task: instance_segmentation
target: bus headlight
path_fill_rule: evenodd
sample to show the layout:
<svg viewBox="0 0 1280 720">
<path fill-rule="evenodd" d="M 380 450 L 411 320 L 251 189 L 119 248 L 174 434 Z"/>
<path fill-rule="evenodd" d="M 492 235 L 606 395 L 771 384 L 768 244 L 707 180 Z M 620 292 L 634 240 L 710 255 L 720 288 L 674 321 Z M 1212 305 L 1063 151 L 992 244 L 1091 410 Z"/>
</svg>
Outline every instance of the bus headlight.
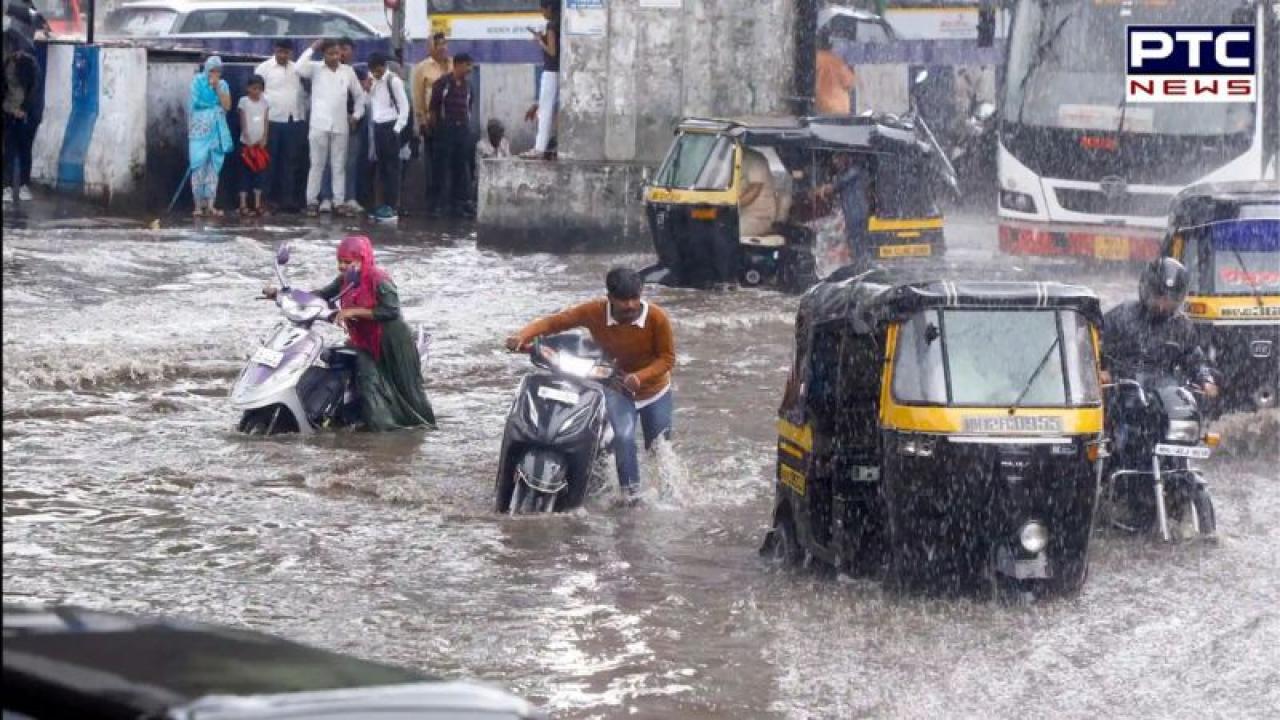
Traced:
<svg viewBox="0 0 1280 720">
<path fill-rule="evenodd" d="M 1166 433 L 1166 440 L 1171 442 L 1190 443 L 1194 443 L 1198 441 L 1200 436 L 1200 431 L 1199 422 L 1195 420 L 1170 420 L 1168 429 Z"/>
<path fill-rule="evenodd" d="M 1037 554 L 1044 550 L 1047 545 L 1049 537 L 1047 528 L 1038 521 L 1029 521 L 1023 525 L 1019 532 L 1019 542 L 1024 550 L 1032 554 Z"/>
<path fill-rule="evenodd" d="M 1028 214 L 1037 212 L 1036 204 L 1033 198 L 1029 194 L 1008 190 L 1001 190 L 999 196 L 1001 206 L 1007 209 Z"/>
</svg>

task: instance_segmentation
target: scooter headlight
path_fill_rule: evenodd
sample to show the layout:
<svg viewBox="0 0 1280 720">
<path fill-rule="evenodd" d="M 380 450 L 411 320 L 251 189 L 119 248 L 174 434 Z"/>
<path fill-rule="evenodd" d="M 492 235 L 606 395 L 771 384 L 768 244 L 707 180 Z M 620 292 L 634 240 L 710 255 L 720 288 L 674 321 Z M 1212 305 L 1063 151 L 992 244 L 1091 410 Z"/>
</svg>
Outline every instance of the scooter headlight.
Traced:
<svg viewBox="0 0 1280 720">
<path fill-rule="evenodd" d="M 1019 542 L 1024 550 L 1032 554 L 1037 554 L 1044 550 L 1048 543 L 1049 535 L 1047 528 L 1038 521 L 1030 521 L 1023 525 L 1019 533 Z"/>
<path fill-rule="evenodd" d="M 1199 422 L 1194 420 L 1170 420 L 1165 439 L 1171 442 L 1190 443 L 1194 443 L 1198 441 L 1200 437 L 1200 431 Z"/>
</svg>

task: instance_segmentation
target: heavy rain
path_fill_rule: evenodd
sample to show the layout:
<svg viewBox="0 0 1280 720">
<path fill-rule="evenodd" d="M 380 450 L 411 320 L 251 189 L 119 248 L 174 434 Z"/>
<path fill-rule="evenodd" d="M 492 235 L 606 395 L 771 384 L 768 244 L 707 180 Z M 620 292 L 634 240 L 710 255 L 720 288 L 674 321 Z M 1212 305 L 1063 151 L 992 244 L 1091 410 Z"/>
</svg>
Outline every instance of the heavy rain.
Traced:
<svg viewBox="0 0 1280 720">
<path fill-rule="evenodd" d="M 3 250 L 3 601 L 10 606 L 67 606 L 244 628 L 434 677 L 481 681 L 525 699 L 556 718 L 697 718 L 1006 717 L 1031 712 L 1058 717 L 1273 717 L 1280 713 L 1280 411 L 1274 405 L 1279 366 L 1280 200 L 1272 136 L 1269 173 L 1236 187 L 1216 185 L 1169 211 L 1169 231 L 1139 204 L 1194 183 L 1171 169 L 1183 152 L 1205 163 L 1242 146 L 1236 105 L 1215 104 L 1214 150 L 1186 141 L 1191 121 L 1175 104 L 1125 104 L 1123 86 L 1101 89 L 1104 67 L 1068 61 L 1118 4 L 1146 23 L 1242 24 L 1214 3 L 1171 3 L 1192 14 L 1159 15 L 1168 2 L 1038 2 L 952 3 L 971 24 L 996 6 L 994 44 L 1010 55 L 961 108 L 924 131 L 915 95 L 903 118 L 874 116 L 874 130 L 905 147 L 877 146 L 878 165 L 839 159 L 862 147 L 817 122 L 694 129 L 683 116 L 664 118 L 664 145 L 645 171 L 642 239 L 525 243 L 485 229 L 486 181 L 479 179 L 479 218 L 440 218 L 405 210 L 398 222 L 283 213 L 190 218 L 191 194 L 164 213 L 175 178 L 139 212 L 38 187 L 35 199 L 5 203 Z M 675 342 L 672 433 L 641 452 L 638 496 L 621 489 L 612 453 L 594 460 L 583 503 L 522 507 L 494 495 L 503 478 L 539 498 L 539 482 L 506 465 L 524 377 L 556 374 L 572 405 L 588 395 L 586 376 L 505 343 L 531 321 L 605 294 L 606 272 L 655 266 L 642 297 L 669 317 Z M 349 235 L 368 235 L 418 349 L 435 426 L 368 433 L 350 427 L 298 433 L 250 423 L 236 388 L 263 360 L 290 301 L 260 298 L 265 285 L 318 289 L 335 279 L 335 249 Z M 719 257 L 679 254 L 679 199 L 736 153 L 760 153 L 775 181 L 788 175 L 810 240 L 813 279 L 766 260 L 734 259 L 730 276 L 713 278 Z M 1081 147 L 1118 141 L 1125 161 L 1151 153 L 1121 191 L 1143 226 L 1098 227 L 1036 219 L 1065 132 Z M 864 515 L 839 515 L 861 482 L 884 508 L 927 479 L 931 510 L 904 527 L 879 518 L 883 544 L 857 545 L 844 534 Z M 1188 335 L 1124 322 L 1117 307 L 1156 307 L 1167 284 L 1156 256 L 1178 257 Z M 845 234 L 845 218 L 895 203 L 926 224 L 906 242 Z M 894 187 L 859 211 L 839 183 L 823 218 L 817 176 L 886 168 L 875 188 Z M 1080 500 L 1044 502 L 996 527 L 997 488 L 1018 487 L 1069 488 Z M 922 13 L 916 2 L 848 3 L 859 24 Z M 818 35 L 799 48 L 889 65 L 868 49 Z M 906 62 L 893 77 L 905 94 L 937 83 L 941 67 Z M 1058 529 L 1080 536 L 1079 586 L 1042 592 L 1075 561 Z M 599 3 L 567 1 L 566 41 L 585 29 Z M 946 533 L 896 560 L 894 543 L 945 525 Z M 1242 1 L 1274 40 L 1279 7 Z M 1056 196 L 1088 204 L 1100 184 L 1069 181 Z M 1247 352 L 1205 333 L 1210 327 L 1245 328 Z M 341 327 L 293 323 L 336 347 L 345 340 Z M 1178 371 L 1149 378 L 1135 356 L 1158 356 Z M 726 188 L 747 186 L 746 161 L 725 163 Z M 573 160 L 482 159 L 482 176 L 496 168 Z M 982 487 L 981 513 L 963 514 L 960 488 Z M 1071 172 L 1113 175 L 1114 161 L 1085 160 Z M 826 3 L 799 2 L 814 22 L 833 23 Z M 530 215 L 530 235 L 557 233 L 557 223 Z M 958 564 L 934 560 L 971 544 L 977 554 Z M 904 381 L 910 352 L 919 352 L 918 388 Z M 911 306 L 887 288 L 921 282 Z M 1149 473 L 1153 463 L 1167 473 L 1159 502 Z M 1276 109 L 1247 105 L 1274 132 Z M 1258 91 L 1277 92 L 1274 57 Z M 894 573 L 921 568 L 920 583 L 898 583 Z M 615 1 L 619 7 L 682 7 L 677 3 Z M 913 155 L 890 176 L 885 154 Z M 862 395 L 844 383 L 870 367 Z M 845 114 L 874 106 L 858 93 Z M 1042 118 L 1047 97 L 1068 109 Z M 590 190 L 569 180 L 551 194 Z M 1030 520 L 1050 528 L 1037 546 Z"/>
</svg>

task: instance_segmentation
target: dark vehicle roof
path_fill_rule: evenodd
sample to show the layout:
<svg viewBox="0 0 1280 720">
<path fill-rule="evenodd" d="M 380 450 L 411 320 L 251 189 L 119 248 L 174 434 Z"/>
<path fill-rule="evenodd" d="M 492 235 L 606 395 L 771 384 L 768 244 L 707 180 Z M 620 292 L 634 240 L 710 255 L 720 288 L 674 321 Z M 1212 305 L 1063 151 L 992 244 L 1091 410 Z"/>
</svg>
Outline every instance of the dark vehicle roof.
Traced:
<svg viewBox="0 0 1280 720">
<path fill-rule="evenodd" d="M 1246 181 L 1236 182 L 1193 185 L 1180 192 L 1172 201 L 1169 228 L 1170 233 L 1216 221 L 1237 219 L 1241 207 L 1249 205 L 1280 205 L 1280 185 L 1273 181 Z"/>
<path fill-rule="evenodd" d="M 990 282 L 931 280 L 893 285 L 887 284 L 885 274 L 874 272 L 844 280 L 827 280 L 813 287 L 802 300 L 797 318 L 797 329 L 833 322 L 848 322 L 856 333 L 874 333 L 884 324 L 927 308 L 1065 308 L 1080 312 L 1095 324 L 1101 324 L 1101 309 L 1098 297 L 1090 288 L 1053 282 Z"/>
<path fill-rule="evenodd" d="M 687 118 L 679 124 L 677 131 L 713 132 L 723 133 L 742 140 L 746 145 L 761 144 L 774 145 L 801 144 L 816 148 L 896 152 L 914 150 L 927 155 L 933 148 L 917 132 L 916 126 L 893 115 L 877 115 L 795 117 L 791 116 L 727 119 Z"/>
<path fill-rule="evenodd" d="M 447 683 L 416 672 L 333 653 L 259 633 L 180 621 L 138 618 L 69 607 L 33 609 L 4 606 L 4 707 L 38 717 L 122 717 L 156 716 L 211 696 L 279 696 L 302 699 L 312 692 L 335 705 L 341 700 L 354 709 L 371 707 L 381 693 L 395 694 L 402 707 L 430 709 L 433 688 L 449 688 L 456 708 L 459 683 Z M 492 690 L 477 685 L 472 702 L 462 705 L 473 712 L 494 712 Z M 502 693 L 510 709 L 526 705 L 515 697 Z M 518 710 L 492 717 L 525 717 Z M 209 710 L 227 711 L 215 702 Z"/>
</svg>

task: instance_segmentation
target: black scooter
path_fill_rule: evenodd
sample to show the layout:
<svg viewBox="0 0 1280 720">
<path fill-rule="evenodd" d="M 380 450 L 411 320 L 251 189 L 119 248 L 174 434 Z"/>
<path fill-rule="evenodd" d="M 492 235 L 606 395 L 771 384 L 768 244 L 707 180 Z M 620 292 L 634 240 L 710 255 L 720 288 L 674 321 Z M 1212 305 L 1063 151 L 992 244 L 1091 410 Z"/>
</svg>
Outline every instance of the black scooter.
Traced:
<svg viewBox="0 0 1280 720">
<path fill-rule="evenodd" d="M 1208 418 L 1197 395 L 1199 390 L 1166 373 L 1138 373 L 1136 378 L 1118 379 L 1112 387 L 1116 392 L 1110 407 L 1114 425 L 1111 429 L 1112 454 L 1108 459 L 1106 473 L 1108 508 L 1127 508 L 1127 515 L 1123 520 L 1113 519 L 1113 524 L 1123 529 L 1138 532 L 1156 528 L 1165 543 L 1171 540 L 1170 523 L 1190 523 L 1196 536 L 1209 537 L 1216 532 L 1216 522 L 1212 500 L 1204 476 L 1192 464 L 1193 460 L 1207 460 L 1218 437 L 1207 432 Z"/>
<path fill-rule="evenodd" d="M 530 355 L 532 364 L 540 370 L 522 379 L 506 423 L 495 487 L 495 512 L 514 514 L 564 512 L 581 506 L 589 492 L 603 484 L 603 477 L 595 470 L 613 438 L 606 414 L 605 384 L 616 381 L 616 371 L 590 339 L 576 334 L 561 334 L 534 341 Z"/>
</svg>

